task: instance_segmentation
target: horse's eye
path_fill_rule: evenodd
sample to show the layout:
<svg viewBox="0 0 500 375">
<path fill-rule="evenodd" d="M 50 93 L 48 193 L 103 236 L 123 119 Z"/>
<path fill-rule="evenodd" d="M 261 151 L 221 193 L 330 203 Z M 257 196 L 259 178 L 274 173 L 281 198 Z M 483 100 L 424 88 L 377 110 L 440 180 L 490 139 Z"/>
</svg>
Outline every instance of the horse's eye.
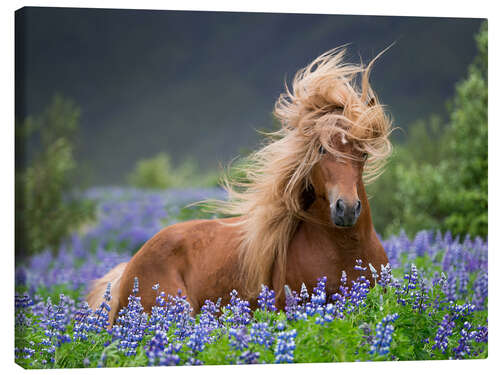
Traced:
<svg viewBox="0 0 500 375">
<path fill-rule="evenodd" d="M 325 148 L 322 146 L 320 146 L 319 150 L 319 154 L 322 155 L 324 155 L 326 152 Z"/>
<path fill-rule="evenodd" d="M 368 153 L 364 152 L 362 155 L 362 160 L 365 161 L 368 159 Z"/>
</svg>

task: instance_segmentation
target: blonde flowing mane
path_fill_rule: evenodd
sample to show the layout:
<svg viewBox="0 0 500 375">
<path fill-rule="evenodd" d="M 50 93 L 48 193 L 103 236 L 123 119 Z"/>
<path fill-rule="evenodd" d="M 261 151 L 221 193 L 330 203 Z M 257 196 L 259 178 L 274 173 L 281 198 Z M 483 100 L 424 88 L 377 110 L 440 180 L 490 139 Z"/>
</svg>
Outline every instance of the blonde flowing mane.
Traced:
<svg viewBox="0 0 500 375">
<path fill-rule="evenodd" d="M 320 159 L 319 149 L 322 145 L 328 152 L 340 154 L 331 143 L 333 136 L 341 132 L 354 143 L 356 147 L 369 155 L 364 172 L 364 182 L 371 182 L 380 174 L 383 164 L 392 149 L 388 136 L 391 131 L 391 124 L 369 83 L 369 76 L 373 63 L 380 54 L 366 66 L 344 63 L 345 48 L 340 47 L 324 53 L 295 75 L 291 91 L 285 84 L 285 91 L 276 102 L 274 114 L 281 123 L 281 129 L 268 135 L 268 143 L 250 156 L 244 170 L 245 177 L 243 181 L 224 179 L 224 185 L 229 195 L 228 201 L 216 203 L 217 212 L 242 217 L 236 224 L 241 234 L 239 246 L 242 283 L 248 296 L 255 296 L 260 289 L 261 284 L 272 285 L 271 275 L 274 264 L 285 270 L 288 246 L 301 220 L 313 220 L 305 211 L 303 205 L 303 193 L 311 183 L 310 176 L 312 168 Z M 284 285 L 285 272 L 281 272 L 280 285 Z"/>
</svg>

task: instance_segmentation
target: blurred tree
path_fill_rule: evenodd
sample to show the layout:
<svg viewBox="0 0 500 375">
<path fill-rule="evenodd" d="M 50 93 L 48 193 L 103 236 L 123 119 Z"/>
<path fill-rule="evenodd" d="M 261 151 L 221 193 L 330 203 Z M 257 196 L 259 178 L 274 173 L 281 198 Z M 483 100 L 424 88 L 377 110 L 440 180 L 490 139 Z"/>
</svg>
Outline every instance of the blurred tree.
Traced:
<svg viewBox="0 0 500 375">
<path fill-rule="evenodd" d="M 174 186 L 177 182 L 172 172 L 172 166 L 170 158 L 166 153 L 160 153 L 153 158 L 138 160 L 134 169 L 128 176 L 128 181 L 131 185 L 140 188 L 165 189 Z"/>
<path fill-rule="evenodd" d="M 22 122 L 16 123 L 16 154 L 24 152 L 27 142 L 34 139 L 40 143 L 40 151 L 29 161 L 23 160 L 23 156 L 16 157 L 16 195 L 15 199 L 16 215 L 16 256 L 22 257 L 49 248 L 56 250 L 62 239 L 84 222 L 93 217 L 94 207 L 93 202 L 77 199 L 75 195 L 75 187 L 72 183 L 77 166 L 73 157 L 74 147 L 74 137 L 78 128 L 80 112 L 73 102 L 59 95 L 55 95 L 49 107 L 40 116 L 27 118 Z"/>
<path fill-rule="evenodd" d="M 444 220 L 444 227 L 451 229 L 454 233 L 487 236 L 488 210 L 488 79 L 487 71 L 488 65 L 488 50 L 487 23 L 485 22 L 476 38 L 479 52 L 475 61 L 469 69 L 468 77 L 457 85 L 456 94 L 451 106 L 450 126 L 444 140 L 444 146 L 446 157 L 444 166 L 446 170 L 448 192 L 443 198 L 446 207 L 451 214 Z"/>
<path fill-rule="evenodd" d="M 177 187 L 198 186 L 217 186 L 217 176 L 215 172 L 208 172 L 202 173 L 199 169 L 195 161 L 191 159 L 186 159 L 183 163 L 176 167 L 173 166 L 170 156 L 164 152 L 162 152 L 153 157 L 139 160 L 136 164 L 132 172 L 128 175 L 127 179 L 130 185 L 140 188 L 153 189 L 164 189 Z"/>
<path fill-rule="evenodd" d="M 444 127 L 437 117 L 431 117 L 428 123 L 420 121 L 410 127 L 410 132 L 406 144 L 395 147 L 394 155 L 385 173 L 368 190 L 370 195 L 375 227 L 386 235 L 396 233 L 403 227 L 409 234 L 415 234 L 418 230 L 438 228 L 442 230 L 451 230 L 454 235 L 487 236 L 487 187 L 488 153 L 487 134 L 488 130 L 487 121 L 488 88 L 487 81 L 487 23 L 484 23 L 476 37 L 479 55 L 469 69 L 468 75 L 465 80 L 457 84 L 455 95 L 450 106 L 450 123 Z"/>
</svg>

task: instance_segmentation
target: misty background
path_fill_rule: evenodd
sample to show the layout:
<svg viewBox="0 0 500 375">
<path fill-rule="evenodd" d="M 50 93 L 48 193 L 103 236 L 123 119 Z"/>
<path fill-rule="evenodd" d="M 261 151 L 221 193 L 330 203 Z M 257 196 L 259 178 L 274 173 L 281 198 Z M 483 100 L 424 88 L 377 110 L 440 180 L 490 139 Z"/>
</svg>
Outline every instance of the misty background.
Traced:
<svg viewBox="0 0 500 375">
<path fill-rule="evenodd" d="M 260 138 L 256 131 L 273 127 L 272 112 L 275 101 L 283 90 L 285 79 L 289 82 L 297 70 L 325 51 L 349 42 L 348 57 L 353 62 L 368 61 L 392 42 L 397 43 L 376 62 L 372 77 L 372 85 L 402 131 L 394 132 L 393 142 L 403 142 L 414 122 L 436 113 L 447 120 L 446 102 L 453 96 L 456 83 L 464 77 L 477 52 L 474 36 L 482 20 L 408 17 L 162 11 L 49 8 L 23 8 L 16 19 L 16 120 L 42 113 L 56 93 L 73 100 L 82 112 L 76 140 L 75 157 L 81 169 L 80 178 L 90 185 L 122 185 L 137 161 L 166 151 L 175 165 L 191 157 L 204 169 L 214 169 L 239 155 L 257 147 Z M 36 139 L 21 149 L 17 145 L 16 164 L 24 164 L 40 146 Z"/>
</svg>

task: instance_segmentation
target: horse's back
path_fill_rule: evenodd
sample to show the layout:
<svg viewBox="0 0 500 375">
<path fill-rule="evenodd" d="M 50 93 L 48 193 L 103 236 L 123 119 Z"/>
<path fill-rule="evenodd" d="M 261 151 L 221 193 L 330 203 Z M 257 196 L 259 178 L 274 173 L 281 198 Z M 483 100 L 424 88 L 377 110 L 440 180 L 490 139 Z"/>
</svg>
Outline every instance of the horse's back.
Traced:
<svg viewBox="0 0 500 375">
<path fill-rule="evenodd" d="M 120 306 L 127 305 L 128 297 L 132 290 L 135 276 L 139 281 L 139 294 L 144 307 L 148 312 L 154 304 L 157 292 L 152 289 L 153 285 L 160 283 L 159 290 L 171 295 L 176 294 L 179 289 L 187 296 L 195 311 L 199 309 L 206 298 L 214 299 L 226 293 L 224 287 L 233 284 L 226 279 L 235 279 L 237 275 L 237 229 L 234 225 L 237 221 L 236 217 L 231 219 L 197 220 L 183 222 L 164 228 L 144 244 L 127 265 L 122 277 L 120 292 Z"/>
</svg>

